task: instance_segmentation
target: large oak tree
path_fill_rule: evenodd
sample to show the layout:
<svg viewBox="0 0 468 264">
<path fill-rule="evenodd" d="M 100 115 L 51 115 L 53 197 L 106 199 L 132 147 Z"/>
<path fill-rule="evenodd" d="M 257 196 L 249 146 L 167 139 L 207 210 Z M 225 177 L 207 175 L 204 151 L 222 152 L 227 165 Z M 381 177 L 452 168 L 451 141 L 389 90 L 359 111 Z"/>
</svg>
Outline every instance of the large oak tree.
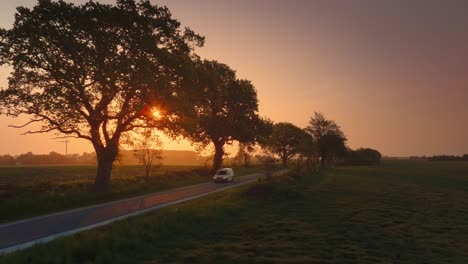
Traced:
<svg viewBox="0 0 468 264">
<path fill-rule="evenodd" d="M 268 121 L 261 119 L 258 114 L 258 103 L 256 90 L 250 81 L 243 79 L 237 79 L 235 71 L 225 64 L 214 61 L 205 60 L 198 62 L 197 67 L 198 78 L 197 84 L 199 93 L 197 102 L 194 107 L 193 115 L 185 128 L 187 137 L 202 147 L 206 147 L 211 143 L 214 148 L 214 154 L 213 169 L 216 170 L 221 167 L 223 158 L 225 154 L 224 146 L 235 141 L 242 143 L 251 143 L 255 142 L 257 138 L 268 125 Z"/>
<path fill-rule="evenodd" d="M 23 114 L 30 115 L 31 121 L 26 124 L 41 123 L 41 128 L 28 133 L 56 132 L 88 140 L 93 144 L 98 160 L 98 168 L 94 186 L 96 191 L 106 191 L 109 187 L 112 165 L 117 155 L 122 134 L 137 127 L 151 126 L 151 108 L 156 106 L 165 111 L 165 118 L 157 121 L 160 126 L 177 122 L 181 100 L 188 86 L 184 74 L 193 56 L 192 52 L 194 47 L 203 45 L 204 39 L 189 29 L 181 30 L 179 22 L 173 18 L 167 8 L 154 5 L 149 1 L 117 0 L 116 5 L 106 5 L 91 1 L 81 5 L 76 5 L 62 1 L 40 0 L 32 9 L 19 7 L 15 16 L 15 21 L 11 30 L 0 29 L 0 63 L 14 67 L 7 88 L 0 92 L 0 112 L 15 117 Z"/>
</svg>

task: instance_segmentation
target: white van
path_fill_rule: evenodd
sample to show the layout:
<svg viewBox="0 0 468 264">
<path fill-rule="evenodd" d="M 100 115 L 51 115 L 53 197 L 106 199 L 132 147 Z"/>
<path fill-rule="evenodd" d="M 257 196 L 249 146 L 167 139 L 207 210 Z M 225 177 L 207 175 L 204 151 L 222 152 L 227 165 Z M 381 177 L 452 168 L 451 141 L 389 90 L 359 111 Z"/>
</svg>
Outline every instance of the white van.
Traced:
<svg viewBox="0 0 468 264">
<path fill-rule="evenodd" d="M 215 183 L 218 182 L 230 182 L 234 181 L 234 172 L 232 168 L 222 168 L 217 171 L 214 176 L 213 179 Z"/>
</svg>

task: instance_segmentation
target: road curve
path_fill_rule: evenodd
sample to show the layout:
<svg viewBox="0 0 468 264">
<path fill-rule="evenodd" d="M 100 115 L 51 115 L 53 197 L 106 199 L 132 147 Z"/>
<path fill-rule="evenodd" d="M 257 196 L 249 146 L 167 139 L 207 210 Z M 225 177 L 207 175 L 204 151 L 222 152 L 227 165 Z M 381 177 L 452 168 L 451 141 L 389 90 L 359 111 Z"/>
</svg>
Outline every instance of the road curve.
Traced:
<svg viewBox="0 0 468 264">
<path fill-rule="evenodd" d="M 68 211 L 41 216 L 0 225 L 0 254 L 7 253 L 26 248 L 38 243 L 44 243 L 60 237 L 67 236 L 82 231 L 105 225 L 116 221 L 178 203 L 198 198 L 206 195 L 252 182 L 263 174 L 258 173 L 235 178 L 235 182 L 231 183 L 216 184 L 211 182 L 204 183 L 162 192 L 92 206 L 88 207 L 75 209 Z"/>
</svg>

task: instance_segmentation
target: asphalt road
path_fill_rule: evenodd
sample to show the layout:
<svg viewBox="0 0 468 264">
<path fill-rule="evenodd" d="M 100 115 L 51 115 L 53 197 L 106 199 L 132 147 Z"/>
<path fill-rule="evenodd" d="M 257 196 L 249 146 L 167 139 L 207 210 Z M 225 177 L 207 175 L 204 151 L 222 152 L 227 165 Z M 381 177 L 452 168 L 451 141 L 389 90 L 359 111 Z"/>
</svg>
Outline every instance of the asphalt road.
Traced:
<svg viewBox="0 0 468 264">
<path fill-rule="evenodd" d="M 72 210 L 28 219 L 0 225 L 0 253 L 6 253 L 22 249 L 33 245 L 37 243 L 44 243 L 60 237 L 70 235 L 85 230 L 108 224 L 125 218 L 161 208 L 173 204 L 193 199 L 254 181 L 263 174 L 258 173 L 235 178 L 235 182 L 231 183 L 216 183 L 209 182 L 143 196 L 82 208 Z"/>
</svg>

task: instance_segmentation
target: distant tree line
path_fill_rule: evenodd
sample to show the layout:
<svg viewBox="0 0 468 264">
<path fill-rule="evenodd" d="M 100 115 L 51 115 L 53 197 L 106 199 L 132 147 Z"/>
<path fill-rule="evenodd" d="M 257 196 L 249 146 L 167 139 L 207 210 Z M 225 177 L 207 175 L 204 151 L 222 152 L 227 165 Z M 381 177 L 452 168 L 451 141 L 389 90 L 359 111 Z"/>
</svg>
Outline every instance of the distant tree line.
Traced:
<svg viewBox="0 0 468 264">
<path fill-rule="evenodd" d="M 96 165 L 96 158 L 95 154 L 85 152 L 81 155 L 77 154 L 70 154 L 66 156 L 56 152 L 51 152 L 48 154 L 33 154 L 32 152 L 28 152 L 17 156 L 7 155 L 0 156 L 0 165 L 39 165 Z"/>
<path fill-rule="evenodd" d="M 419 160 L 438 161 L 468 161 L 468 154 L 465 154 L 461 156 L 453 155 L 443 155 L 425 156 L 411 156 L 410 159 L 415 160 Z"/>
<path fill-rule="evenodd" d="M 271 128 L 264 131 L 263 135 L 259 137 L 258 142 L 263 151 L 265 156 L 278 157 L 283 167 L 285 167 L 292 162 L 296 164 L 304 164 L 309 168 L 322 168 L 336 164 L 353 165 L 379 165 L 382 157 L 381 153 L 376 150 L 368 148 L 362 148 L 355 150 L 349 149 L 346 144 L 347 139 L 344 133 L 336 122 L 325 117 L 323 113 L 317 112 L 311 117 L 307 127 L 301 128 L 287 122 L 271 123 Z M 248 165 L 250 160 L 248 154 L 252 149 L 241 147 L 235 159 Z M 260 156 L 256 160 L 271 162 L 271 158 Z"/>
</svg>

